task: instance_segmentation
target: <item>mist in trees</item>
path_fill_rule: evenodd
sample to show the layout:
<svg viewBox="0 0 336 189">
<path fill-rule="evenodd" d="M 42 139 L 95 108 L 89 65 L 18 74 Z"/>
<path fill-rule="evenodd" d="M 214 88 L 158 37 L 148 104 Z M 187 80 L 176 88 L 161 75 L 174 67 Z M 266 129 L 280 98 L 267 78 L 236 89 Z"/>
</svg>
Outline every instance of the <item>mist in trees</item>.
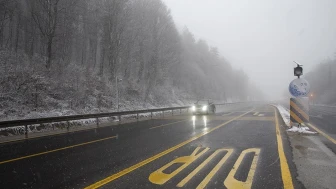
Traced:
<svg viewBox="0 0 336 189">
<path fill-rule="evenodd" d="M 0 73 L 1 93 L 0 105 L 4 110 L 3 114 L 6 115 L 13 111 L 29 113 L 30 111 L 64 109 L 71 110 L 104 111 L 115 109 L 116 105 L 116 91 L 119 90 L 122 98 L 122 109 L 135 104 L 145 105 L 166 106 L 188 100 L 192 101 L 201 98 L 209 98 L 221 101 L 233 100 L 240 101 L 256 99 L 261 94 L 255 87 L 251 88 L 247 75 L 241 70 L 234 70 L 228 61 L 220 55 L 216 47 L 210 47 L 205 40 L 196 40 L 191 32 L 186 27 L 182 33 L 178 32 L 169 10 L 163 2 L 158 0 L 0 0 Z M 119 87 L 115 82 L 117 78 L 122 80 Z"/>
<path fill-rule="evenodd" d="M 319 64 L 313 70 L 305 75 L 305 77 L 309 82 L 311 86 L 311 94 L 310 98 L 312 102 L 312 103 L 321 104 L 336 105 L 336 82 L 335 84 L 336 78 L 336 59 L 328 59 L 323 61 Z"/>
</svg>

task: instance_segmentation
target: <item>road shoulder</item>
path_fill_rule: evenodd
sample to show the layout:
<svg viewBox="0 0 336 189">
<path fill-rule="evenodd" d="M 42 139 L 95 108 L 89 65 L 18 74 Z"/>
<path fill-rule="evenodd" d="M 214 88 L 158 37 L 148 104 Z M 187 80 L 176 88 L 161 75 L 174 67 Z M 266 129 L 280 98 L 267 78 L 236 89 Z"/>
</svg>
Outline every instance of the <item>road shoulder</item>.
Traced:
<svg viewBox="0 0 336 189">
<path fill-rule="evenodd" d="M 307 189 L 314 188 L 334 188 L 336 185 L 336 155 L 328 148 L 324 144 L 321 140 L 321 136 L 311 136 L 296 134 L 290 134 L 289 137 L 290 141 L 293 151 L 293 160 L 296 166 L 298 171 L 298 175 L 297 179 L 304 184 Z"/>
<path fill-rule="evenodd" d="M 286 132 L 287 127 L 284 120 L 280 120 L 280 122 L 283 126 L 286 136 L 289 147 L 291 150 L 292 162 L 296 168 L 295 176 L 293 175 L 294 180 L 297 180 L 299 184 L 299 188 L 315 189 L 316 188 L 325 188 L 329 189 L 336 187 L 336 156 L 334 152 L 326 144 L 326 140 L 321 134 L 317 135 L 311 135 L 300 133 Z"/>
</svg>

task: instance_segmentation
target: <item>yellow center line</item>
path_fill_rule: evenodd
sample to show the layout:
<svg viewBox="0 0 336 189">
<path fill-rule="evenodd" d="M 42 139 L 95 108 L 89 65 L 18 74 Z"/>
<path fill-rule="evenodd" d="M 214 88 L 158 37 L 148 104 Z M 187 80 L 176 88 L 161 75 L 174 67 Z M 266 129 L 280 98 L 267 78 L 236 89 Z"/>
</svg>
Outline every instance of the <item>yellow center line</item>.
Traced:
<svg viewBox="0 0 336 189">
<path fill-rule="evenodd" d="M 30 155 L 24 156 L 21 157 L 8 160 L 7 160 L 0 162 L 0 164 L 3 164 L 16 161 L 33 157 L 44 155 L 50 153 L 51 153 L 68 149 L 81 146 L 98 142 L 114 138 L 118 137 L 116 136 L 112 136 L 110 137 L 104 138 L 88 142 L 82 143 L 75 145 L 65 147 L 52 150 L 43 152 Z"/>
<path fill-rule="evenodd" d="M 85 189 L 93 189 L 98 188 L 109 183 L 143 166 L 161 157 L 174 151 L 199 138 L 220 128 L 233 121 L 253 111 L 254 110 L 251 110 L 232 119 L 223 123 L 223 124 L 217 126 L 205 132 L 199 134 L 179 144 L 157 154 L 134 165 L 123 170 L 110 176 L 106 177 L 106 178 L 86 187 Z"/>
<path fill-rule="evenodd" d="M 278 116 L 276 108 L 274 108 L 275 117 L 276 133 L 278 148 L 279 157 L 280 161 L 281 173 L 284 186 L 284 189 L 292 189 L 294 188 L 292 180 L 291 171 L 290 173 L 289 167 L 284 151 L 282 139 L 279 126 Z"/>
<path fill-rule="evenodd" d="M 186 119 L 184 120 L 175 122 L 162 125 L 149 128 L 149 129 L 153 129 L 162 127 L 174 124 L 187 121 L 188 120 L 190 119 Z"/>
<path fill-rule="evenodd" d="M 333 143 L 336 144 L 336 140 L 331 137 L 319 129 L 315 126 L 311 125 L 313 124 L 308 123 L 308 125 L 321 134 Z"/>
</svg>

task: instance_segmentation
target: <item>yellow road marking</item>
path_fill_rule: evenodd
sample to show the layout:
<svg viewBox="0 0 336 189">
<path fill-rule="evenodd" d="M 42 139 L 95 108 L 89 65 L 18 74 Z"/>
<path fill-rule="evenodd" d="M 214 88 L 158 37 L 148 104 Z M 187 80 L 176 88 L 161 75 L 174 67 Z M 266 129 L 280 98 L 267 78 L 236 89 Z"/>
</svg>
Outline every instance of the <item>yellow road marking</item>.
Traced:
<svg viewBox="0 0 336 189">
<path fill-rule="evenodd" d="M 259 114 L 259 112 L 255 112 L 253 115 L 255 116 Z"/>
<path fill-rule="evenodd" d="M 335 144 L 336 144 L 336 140 L 331 137 L 319 129 L 315 126 L 311 125 L 313 124 L 308 123 L 308 125 L 321 134 L 329 140 Z"/>
<path fill-rule="evenodd" d="M 149 179 L 152 183 L 161 185 L 165 183 L 180 172 L 193 162 L 203 155 L 206 152 L 211 148 L 206 148 L 202 151 L 196 155 L 196 153 L 201 149 L 198 146 L 190 156 L 183 156 L 176 159 L 165 165 L 159 169 L 150 174 Z M 182 164 L 180 167 L 171 173 L 169 174 L 164 173 L 163 171 L 175 164 Z"/>
<path fill-rule="evenodd" d="M 257 165 L 258 160 L 260 152 L 260 149 L 256 148 L 250 148 L 252 149 L 247 149 L 242 152 L 235 163 L 224 182 L 224 184 L 227 188 L 238 189 L 250 189 L 252 185 L 253 179 Z M 237 180 L 237 179 L 233 177 L 235 176 L 238 169 L 247 153 L 251 153 L 249 152 L 254 152 L 255 155 L 254 155 L 251 166 L 248 173 L 247 178 L 245 182 Z"/>
<path fill-rule="evenodd" d="M 149 129 L 153 129 L 162 127 L 174 124 L 182 122 L 189 120 L 188 119 L 184 120 L 175 122 L 162 125 L 149 128 Z"/>
<path fill-rule="evenodd" d="M 231 155 L 233 153 L 233 149 L 225 149 L 227 150 L 227 154 L 225 154 L 225 155 L 221 160 L 211 171 L 203 180 L 197 187 L 197 189 L 201 189 L 205 188 L 205 187 L 209 182 L 212 178 L 218 171 L 221 167 L 227 160 Z"/>
<path fill-rule="evenodd" d="M 182 187 L 188 182 L 189 182 L 192 177 L 193 177 L 211 161 L 219 152 L 225 151 L 229 152 L 224 156 L 229 156 L 231 155 L 233 150 L 231 149 L 220 149 L 218 150 L 217 150 L 204 161 L 186 177 L 183 180 L 178 183 L 177 187 Z M 225 162 L 224 160 L 223 164 Z"/>
<path fill-rule="evenodd" d="M 86 187 L 85 189 L 91 189 L 98 188 L 112 181 L 116 180 L 116 179 L 125 175 L 149 163 L 179 148 L 209 133 L 214 131 L 239 118 L 253 111 L 254 110 L 251 110 L 232 119 L 228 121 L 209 130 L 195 136 L 183 142 L 164 151 L 138 163 L 132 166 L 112 175 L 106 178 Z"/>
<path fill-rule="evenodd" d="M 278 116 L 276 108 L 274 106 L 275 121 L 276 129 L 276 133 L 278 148 L 279 157 L 280 161 L 281 173 L 284 186 L 284 189 L 292 189 L 294 188 L 292 180 L 291 172 L 290 172 L 286 157 L 284 151 L 282 139 L 279 126 Z"/>
<path fill-rule="evenodd" d="M 65 147 L 43 152 L 30 155 L 26 156 L 23 156 L 18 158 L 7 160 L 0 162 L 0 164 L 3 164 L 16 161 L 29 158 L 39 156 L 50 153 L 64 150 L 76 147 L 85 145 L 98 142 L 114 138 L 118 137 L 116 136 L 111 136 L 113 137 L 109 137 L 97 140 L 92 141 L 79 144 Z"/>
</svg>

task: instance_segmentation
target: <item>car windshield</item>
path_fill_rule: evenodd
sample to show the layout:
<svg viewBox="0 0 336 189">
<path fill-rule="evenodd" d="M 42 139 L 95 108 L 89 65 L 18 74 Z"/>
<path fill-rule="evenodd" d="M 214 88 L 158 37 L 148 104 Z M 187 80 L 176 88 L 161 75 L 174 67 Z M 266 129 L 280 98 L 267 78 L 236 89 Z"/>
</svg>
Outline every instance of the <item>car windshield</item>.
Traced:
<svg viewBox="0 0 336 189">
<path fill-rule="evenodd" d="M 209 104 L 209 101 L 205 100 L 200 100 L 198 101 L 194 104 L 201 105 L 205 105 Z"/>
<path fill-rule="evenodd" d="M 288 189 L 304 188 L 311 189 L 336 188 L 336 0 L 0 0 L 0 187 L 6 189 L 65 189 L 69 188 L 144 189 L 176 188 L 183 189 L 265 189 L 281 188 Z"/>
</svg>

